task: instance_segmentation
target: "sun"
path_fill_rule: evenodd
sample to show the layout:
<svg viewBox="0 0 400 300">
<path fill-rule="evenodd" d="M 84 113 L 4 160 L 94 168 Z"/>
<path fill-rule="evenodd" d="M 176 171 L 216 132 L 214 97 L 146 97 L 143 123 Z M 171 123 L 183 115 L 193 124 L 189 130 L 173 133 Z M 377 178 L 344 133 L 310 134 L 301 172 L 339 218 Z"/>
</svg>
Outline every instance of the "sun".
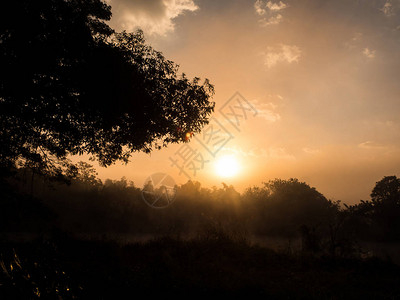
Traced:
<svg viewBox="0 0 400 300">
<path fill-rule="evenodd" d="M 215 163 L 215 171 L 218 176 L 223 177 L 232 177 L 238 174 L 240 167 L 238 162 L 236 158 L 232 155 L 224 155 L 217 159 Z"/>
</svg>

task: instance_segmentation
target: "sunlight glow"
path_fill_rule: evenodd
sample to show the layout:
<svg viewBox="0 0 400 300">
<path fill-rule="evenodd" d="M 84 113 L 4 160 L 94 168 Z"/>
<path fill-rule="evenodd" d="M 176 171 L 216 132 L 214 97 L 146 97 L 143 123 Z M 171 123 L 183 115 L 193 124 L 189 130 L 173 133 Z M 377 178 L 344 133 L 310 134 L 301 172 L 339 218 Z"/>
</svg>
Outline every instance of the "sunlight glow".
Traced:
<svg viewBox="0 0 400 300">
<path fill-rule="evenodd" d="M 193 133 L 191 132 L 187 132 L 185 135 L 185 139 L 186 141 L 190 140 L 190 139 L 193 135 Z"/>
<path fill-rule="evenodd" d="M 240 167 L 239 169 L 239 164 L 236 158 L 232 155 L 227 155 L 220 157 L 215 163 L 215 170 L 216 174 L 222 177 L 232 177 L 238 174 Z"/>
</svg>

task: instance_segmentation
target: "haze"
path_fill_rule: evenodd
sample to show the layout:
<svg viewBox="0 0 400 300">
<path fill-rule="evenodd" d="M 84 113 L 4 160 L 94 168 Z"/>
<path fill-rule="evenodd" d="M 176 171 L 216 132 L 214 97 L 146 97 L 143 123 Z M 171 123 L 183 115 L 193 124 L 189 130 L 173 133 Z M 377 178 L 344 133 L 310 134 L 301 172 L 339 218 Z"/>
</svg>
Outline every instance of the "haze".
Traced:
<svg viewBox="0 0 400 300">
<path fill-rule="evenodd" d="M 190 173 L 190 179 L 199 181 L 206 186 L 220 186 L 222 182 L 233 185 L 238 191 L 274 178 L 297 178 L 315 187 L 328 198 L 353 203 L 368 198 L 373 185 L 384 176 L 399 174 L 400 168 L 400 1 L 354 0 L 323 1 L 319 0 L 275 1 L 173 1 L 165 0 L 143 1 L 111 0 L 113 18 L 110 24 L 114 29 L 131 31 L 142 27 L 148 42 L 167 57 L 180 65 L 180 70 L 191 77 L 209 78 L 217 91 L 213 99 L 216 103 L 214 118 L 219 121 L 233 137 L 214 157 L 209 156 L 194 137 L 187 145 L 205 156 L 208 161 L 196 174 Z M 135 154 L 128 165 L 117 164 L 108 168 L 98 168 L 100 179 L 118 179 L 123 176 L 141 186 L 147 177 L 156 172 L 163 172 L 171 175 L 177 183 L 185 183 L 189 178 L 170 162 L 182 145 L 173 145 L 150 154 Z M 238 91 L 258 112 L 256 116 L 249 114 L 247 120 L 242 120 L 239 131 L 226 121 L 219 109 Z M 234 156 L 240 165 L 240 172 L 230 177 L 221 177 L 215 170 L 215 162 L 223 155 Z"/>
</svg>

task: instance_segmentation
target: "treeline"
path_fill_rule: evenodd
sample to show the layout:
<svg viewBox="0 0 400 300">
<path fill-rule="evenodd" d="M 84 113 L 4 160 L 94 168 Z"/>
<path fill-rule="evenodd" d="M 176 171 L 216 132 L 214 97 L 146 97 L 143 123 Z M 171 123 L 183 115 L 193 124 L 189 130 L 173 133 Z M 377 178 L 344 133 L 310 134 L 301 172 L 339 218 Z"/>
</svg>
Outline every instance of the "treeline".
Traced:
<svg viewBox="0 0 400 300">
<path fill-rule="evenodd" d="M 185 184 L 176 186 L 173 203 L 164 209 L 155 209 L 146 204 L 143 198 L 143 190 L 125 179 L 100 181 L 96 176 L 96 172 L 90 164 L 80 163 L 78 175 L 68 184 L 52 181 L 42 176 L 35 176 L 27 169 L 16 169 L 12 180 L 2 183 L 1 219 L 3 231 L 14 232 L 34 232 L 58 230 L 73 234 L 125 234 L 134 236 L 159 235 L 170 235 L 178 237 L 191 237 L 203 234 L 217 238 L 222 234 L 230 235 L 236 238 L 247 238 L 253 236 L 261 236 L 291 238 L 301 238 L 304 251 L 346 255 L 354 252 L 358 241 L 400 241 L 400 179 L 395 176 L 387 176 L 378 182 L 371 192 L 371 200 L 363 201 L 353 206 L 343 205 L 338 201 L 331 201 L 314 188 L 296 179 L 283 180 L 277 179 L 266 182 L 260 187 L 251 187 L 241 194 L 236 191 L 233 186 L 223 184 L 222 187 L 205 188 L 198 182 L 189 181 Z"/>
</svg>

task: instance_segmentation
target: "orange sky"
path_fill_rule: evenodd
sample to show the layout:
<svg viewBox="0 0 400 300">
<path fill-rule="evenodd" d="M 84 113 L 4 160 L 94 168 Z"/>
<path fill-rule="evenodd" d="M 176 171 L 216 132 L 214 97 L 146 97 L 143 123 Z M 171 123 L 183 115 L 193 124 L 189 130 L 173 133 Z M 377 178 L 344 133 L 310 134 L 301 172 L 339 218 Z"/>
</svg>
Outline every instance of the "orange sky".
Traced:
<svg viewBox="0 0 400 300">
<path fill-rule="evenodd" d="M 217 151 L 214 158 L 195 138 L 187 145 L 207 161 L 196 174 L 189 174 L 191 179 L 200 181 L 206 187 L 221 186 L 221 182 L 232 184 L 240 191 L 274 178 L 297 178 L 315 187 L 328 198 L 353 203 L 369 198 L 369 194 L 376 182 L 386 175 L 400 176 L 400 0 L 338 0 L 246 1 L 138 0 L 108 0 L 113 8 L 113 19 L 110 25 L 118 30 L 134 30 L 138 25 L 144 30 L 147 40 L 167 57 L 180 65 L 180 70 L 190 76 L 208 77 L 215 86 L 216 109 L 213 116 L 233 138 Z M 99 168 L 99 178 L 119 179 L 123 176 L 141 186 L 149 175 L 156 172 L 169 173 L 177 183 L 185 183 L 188 177 L 179 173 L 179 168 L 170 165 L 183 145 L 173 145 L 149 155 L 139 153 L 134 155 L 127 167 L 119 164 L 106 168 Z M 241 120 L 239 131 L 225 119 L 219 109 L 238 91 L 258 111 L 256 116 L 249 112 L 247 120 Z M 214 167 L 217 160 L 225 154 L 234 155 L 241 169 L 236 176 L 229 178 L 218 177 Z"/>
</svg>

